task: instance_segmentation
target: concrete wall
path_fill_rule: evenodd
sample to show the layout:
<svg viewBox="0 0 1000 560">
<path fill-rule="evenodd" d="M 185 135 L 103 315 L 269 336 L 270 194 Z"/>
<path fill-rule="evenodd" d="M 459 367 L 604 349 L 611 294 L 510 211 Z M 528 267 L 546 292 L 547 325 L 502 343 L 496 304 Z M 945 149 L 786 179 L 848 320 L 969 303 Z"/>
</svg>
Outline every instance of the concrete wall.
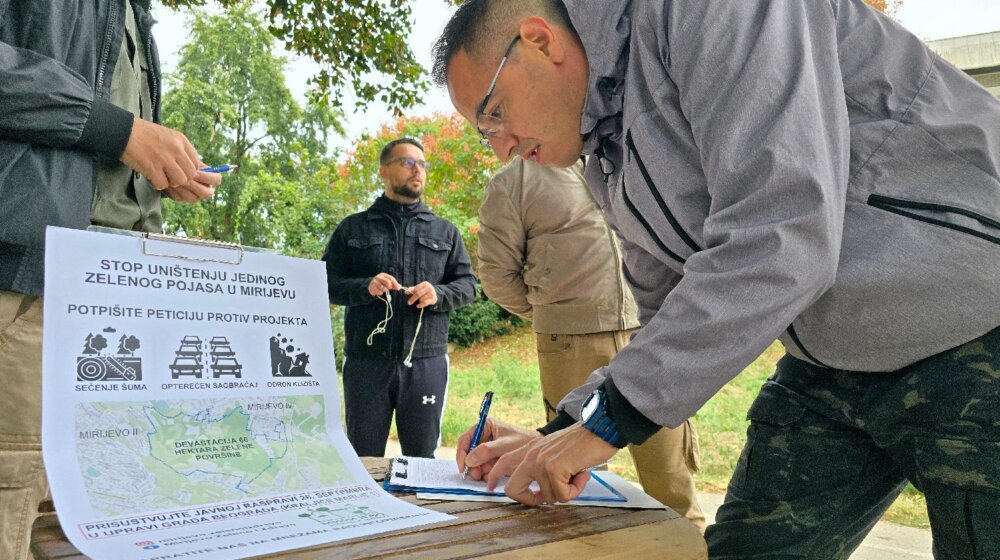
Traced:
<svg viewBox="0 0 1000 560">
<path fill-rule="evenodd" d="M 988 33 L 937 40 L 927 42 L 928 47 L 950 62 L 970 75 L 1000 99 L 1000 31 Z"/>
</svg>

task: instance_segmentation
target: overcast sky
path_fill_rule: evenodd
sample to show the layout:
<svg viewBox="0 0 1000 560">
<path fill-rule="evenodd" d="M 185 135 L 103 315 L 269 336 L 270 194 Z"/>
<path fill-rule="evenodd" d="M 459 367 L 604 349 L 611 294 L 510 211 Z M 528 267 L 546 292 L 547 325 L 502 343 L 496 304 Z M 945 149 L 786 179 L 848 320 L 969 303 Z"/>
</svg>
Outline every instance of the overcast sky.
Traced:
<svg viewBox="0 0 1000 560">
<path fill-rule="evenodd" d="M 1000 31 L 1000 0 L 904 0 L 897 16 L 901 23 L 920 38 L 930 40 L 995 31 Z M 430 47 L 440 33 L 452 10 L 443 0 L 415 0 L 413 12 L 415 23 L 410 45 L 418 61 L 429 69 L 431 61 Z M 160 49 L 164 72 L 170 72 L 176 68 L 179 48 L 190 39 L 185 16 L 171 11 L 160 5 L 155 5 L 153 14 L 160 23 L 153 29 Z M 375 130 L 392 118 L 384 106 L 374 103 L 362 112 L 349 114 L 346 125 L 347 138 L 335 142 L 341 147 L 350 146 L 350 140 L 366 130 Z M 286 69 L 289 87 L 300 100 L 304 99 L 307 79 L 314 73 L 315 68 L 310 61 L 297 59 L 286 53 L 291 62 Z M 425 97 L 425 104 L 412 110 L 412 115 L 425 115 L 438 111 L 447 112 L 452 110 L 447 94 L 435 87 Z M 348 98 L 343 105 L 353 109 L 354 99 Z"/>
</svg>

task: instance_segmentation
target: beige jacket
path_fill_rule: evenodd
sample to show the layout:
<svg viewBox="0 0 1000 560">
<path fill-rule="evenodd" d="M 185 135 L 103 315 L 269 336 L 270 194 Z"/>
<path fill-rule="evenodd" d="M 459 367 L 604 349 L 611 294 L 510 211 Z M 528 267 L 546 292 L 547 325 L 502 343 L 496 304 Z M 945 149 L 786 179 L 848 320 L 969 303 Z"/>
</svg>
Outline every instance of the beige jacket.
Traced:
<svg viewBox="0 0 1000 560">
<path fill-rule="evenodd" d="M 617 238 L 602 216 L 585 183 L 582 162 L 568 169 L 552 169 L 516 158 L 496 174 L 487 189 L 479 213 L 479 275 L 486 295 L 512 313 L 533 321 L 535 332 L 553 334 L 580 334 L 630 329 L 638 326 L 636 304 L 622 274 L 621 251 Z"/>
</svg>

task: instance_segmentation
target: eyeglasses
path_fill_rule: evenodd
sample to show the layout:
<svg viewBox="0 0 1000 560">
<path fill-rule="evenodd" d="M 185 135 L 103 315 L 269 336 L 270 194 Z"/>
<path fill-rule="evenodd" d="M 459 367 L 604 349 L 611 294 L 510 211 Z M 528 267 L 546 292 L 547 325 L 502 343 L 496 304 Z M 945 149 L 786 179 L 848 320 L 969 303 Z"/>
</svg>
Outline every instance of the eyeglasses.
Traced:
<svg viewBox="0 0 1000 560">
<path fill-rule="evenodd" d="M 388 162 L 387 166 L 398 162 L 403 166 L 412 170 L 417 166 L 426 171 L 432 166 L 432 163 L 424 160 L 420 160 L 410 157 L 399 157 Z"/>
<path fill-rule="evenodd" d="M 503 129 L 503 122 L 500 116 L 496 114 L 485 114 L 484 112 L 494 91 L 495 86 L 499 77 L 500 73 L 505 65 L 514 46 L 521 36 L 517 35 L 510 43 L 505 51 L 490 85 L 487 92 L 476 113 L 476 127 L 477 131 L 480 135 L 480 142 L 486 147 L 490 147 L 489 138 L 498 135 Z"/>
</svg>

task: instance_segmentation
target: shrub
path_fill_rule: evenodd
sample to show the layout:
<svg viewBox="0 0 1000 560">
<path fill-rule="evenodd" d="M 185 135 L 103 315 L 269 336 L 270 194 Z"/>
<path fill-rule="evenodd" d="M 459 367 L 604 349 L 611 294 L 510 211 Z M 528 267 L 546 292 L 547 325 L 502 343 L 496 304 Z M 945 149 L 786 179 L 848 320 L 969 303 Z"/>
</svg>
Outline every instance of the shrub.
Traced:
<svg viewBox="0 0 1000 560">
<path fill-rule="evenodd" d="M 495 303 L 485 298 L 480 289 L 477 288 L 477 297 L 474 302 L 457 310 L 452 314 L 449 329 L 449 341 L 461 347 L 467 347 L 491 337 L 506 334 L 524 324 L 523 320 L 511 314 Z"/>
</svg>

